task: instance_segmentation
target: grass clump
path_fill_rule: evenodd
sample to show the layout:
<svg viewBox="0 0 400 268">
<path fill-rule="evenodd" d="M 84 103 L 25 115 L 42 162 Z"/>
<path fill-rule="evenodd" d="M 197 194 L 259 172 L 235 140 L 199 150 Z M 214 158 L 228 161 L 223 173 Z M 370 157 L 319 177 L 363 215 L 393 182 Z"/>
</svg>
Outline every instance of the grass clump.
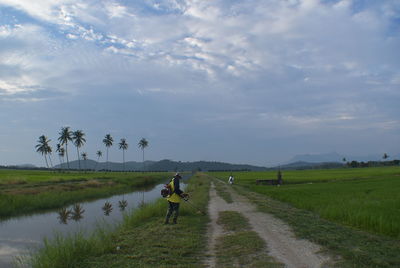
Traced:
<svg viewBox="0 0 400 268">
<path fill-rule="evenodd" d="M 17 259 L 16 264 L 17 267 L 25 267 L 27 266 L 37 268 L 52 268 L 56 267 L 60 268 L 83 267 L 79 265 L 89 256 L 93 254 L 102 254 L 112 249 L 113 245 L 113 237 L 111 233 L 112 228 L 105 226 L 98 226 L 95 232 L 91 236 L 87 237 L 82 231 L 67 237 L 64 237 L 60 234 L 58 234 L 51 240 L 44 239 L 44 246 L 35 253 L 33 258 L 21 257 Z"/>
<path fill-rule="evenodd" d="M 247 230 L 250 230 L 250 227 L 248 219 L 241 214 L 237 212 L 233 211 L 221 211 L 220 213 L 219 211 L 219 216 L 217 222 L 217 224 L 222 225 L 225 231 L 232 232 Z"/>
<path fill-rule="evenodd" d="M 233 203 L 233 201 L 230 192 L 226 189 L 227 185 L 221 181 L 219 180 L 213 180 L 215 187 L 216 190 L 218 195 L 228 203 Z"/>
<path fill-rule="evenodd" d="M 233 211 L 223 211 L 219 213 L 219 217 L 217 223 L 223 226 L 224 230 L 229 233 L 219 238 L 216 245 L 217 267 L 257 267 L 261 268 L 280 267 L 284 267 L 283 265 L 274 261 L 272 257 L 268 256 L 265 242 L 260 238 L 256 232 L 252 231 L 247 219 L 240 213 Z"/>
</svg>

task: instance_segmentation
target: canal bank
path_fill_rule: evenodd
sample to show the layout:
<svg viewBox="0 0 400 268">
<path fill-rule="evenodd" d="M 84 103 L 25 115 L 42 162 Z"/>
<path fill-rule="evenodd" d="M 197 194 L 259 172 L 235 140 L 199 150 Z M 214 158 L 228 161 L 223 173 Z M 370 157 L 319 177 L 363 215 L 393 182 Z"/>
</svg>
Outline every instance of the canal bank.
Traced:
<svg viewBox="0 0 400 268">
<path fill-rule="evenodd" d="M 94 237 L 84 238 L 80 236 L 70 237 L 48 242 L 34 257 L 31 266 L 36 267 L 145 267 L 167 266 L 180 267 L 196 267 L 200 265 L 206 242 L 205 231 L 208 220 L 208 216 L 197 213 L 198 211 L 184 202 L 181 205 L 181 214 L 177 225 L 163 225 L 167 204 L 166 200 L 160 198 L 156 202 L 146 204 L 145 206 L 124 218 L 123 222 L 113 232 L 105 233 L 100 230 Z M 191 203 L 203 210 L 207 207 L 209 181 L 206 175 L 201 175 L 192 176 L 185 191 L 189 193 Z M 184 260 L 179 257 L 185 255 Z"/>
</svg>

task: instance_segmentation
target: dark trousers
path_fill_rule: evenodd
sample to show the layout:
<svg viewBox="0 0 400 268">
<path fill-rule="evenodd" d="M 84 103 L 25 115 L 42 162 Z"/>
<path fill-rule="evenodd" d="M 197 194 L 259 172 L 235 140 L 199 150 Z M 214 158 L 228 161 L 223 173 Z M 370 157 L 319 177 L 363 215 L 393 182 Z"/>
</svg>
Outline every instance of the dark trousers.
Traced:
<svg viewBox="0 0 400 268">
<path fill-rule="evenodd" d="M 174 214 L 173 219 L 173 221 L 175 224 L 179 215 L 179 207 L 180 203 L 176 203 L 168 201 L 169 205 L 167 212 L 165 221 L 168 222 L 172 214 Z"/>
</svg>

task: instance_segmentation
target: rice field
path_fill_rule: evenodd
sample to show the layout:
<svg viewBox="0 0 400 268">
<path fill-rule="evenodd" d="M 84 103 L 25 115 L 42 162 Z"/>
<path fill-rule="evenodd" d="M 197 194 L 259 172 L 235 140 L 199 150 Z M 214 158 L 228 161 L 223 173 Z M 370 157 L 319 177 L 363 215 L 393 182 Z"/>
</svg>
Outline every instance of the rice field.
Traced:
<svg viewBox="0 0 400 268">
<path fill-rule="evenodd" d="M 326 219 L 373 233 L 388 236 L 396 239 L 400 239 L 400 167 L 378 167 L 376 168 L 313 170 L 290 171 L 283 171 L 284 185 L 280 186 L 255 185 L 255 179 L 276 179 L 276 172 L 244 172 L 232 173 L 235 177 L 235 183 L 248 187 L 253 191 L 267 195 L 275 199 L 291 204 L 295 207 L 311 211 Z M 230 172 L 212 174 L 226 181 Z"/>
</svg>

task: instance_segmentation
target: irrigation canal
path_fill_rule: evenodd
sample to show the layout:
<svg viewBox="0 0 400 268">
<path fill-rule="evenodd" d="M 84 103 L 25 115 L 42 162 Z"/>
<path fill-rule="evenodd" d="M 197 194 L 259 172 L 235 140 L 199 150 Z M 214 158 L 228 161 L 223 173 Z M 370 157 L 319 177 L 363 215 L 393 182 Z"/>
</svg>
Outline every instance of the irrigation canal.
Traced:
<svg viewBox="0 0 400 268">
<path fill-rule="evenodd" d="M 116 195 L 111 197 L 88 202 L 84 202 L 80 203 L 84 212 L 76 217 L 72 216 L 67 218 L 60 217 L 61 215 L 59 210 L 55 211 L 24 216 L 9 219 L 4 221 L 0 221 L 0 268 L 9 268 L 13 267 L 12 262 L 15 257 L 26 255 L 34 251 L 43 246 L 43 238 L 52 239 L 55 234 L 64 235 L 73 234 L 77 232 L 81 232 L 88 234 L 99 224 L 105 224 L 111 227 L 122 221 L 124 214 L 130 212 L 140 206 L 143 201 L 146 203 L 154 201 L 161 197 L 160 192 L 165 184 L 158 184 L 150 190 L 138 191 L 121 195 Z M 112 205 L 112 210 L 104 208 L 106 202 Z M 119 201 L 126 200 L 127 205 L 124 209 Z M 73 205 L 67 208 L 73 212 Z M 185 179 L 190 176 L 185 176 Z"/>
</svg>

